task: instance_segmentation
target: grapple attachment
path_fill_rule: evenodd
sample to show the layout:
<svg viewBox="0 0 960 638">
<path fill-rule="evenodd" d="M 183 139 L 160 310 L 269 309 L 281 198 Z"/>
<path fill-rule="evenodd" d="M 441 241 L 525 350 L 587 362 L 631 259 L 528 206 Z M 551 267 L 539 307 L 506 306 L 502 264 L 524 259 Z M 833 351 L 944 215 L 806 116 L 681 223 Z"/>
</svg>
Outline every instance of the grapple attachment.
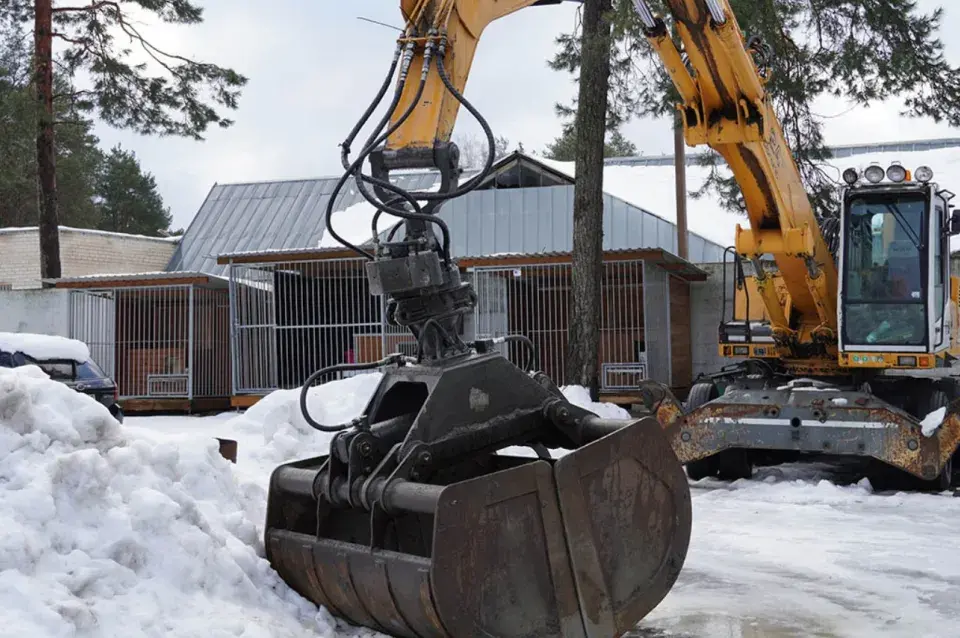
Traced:
<svg viewBox="0 0 960 638">
<path fill-rule="evenodd" d="M 652 418 L 618 421 L 602 419 L 567 402 L 548 379 L 527 375 L 499 355 L 473 355 L 435 366 L 411 366 L 388 370 L 370 403 L 365 423 L 335 437 L 329 454 L 277 467 L 270 482 L 265 540 L 268 559 L 284 580 L 302 595 L 345 620 L 399 637 L 610 637 L 630 630 L 666 596 L 681 570 L 690 538 L 691 510 L 687 478 L 656 421 Z M 508 455 L 497 452 L 516 444 L 541 450 L 540 459 Z M 555 461 L 543 453 L 544 446 L 574 450 Z"/>
</svg>

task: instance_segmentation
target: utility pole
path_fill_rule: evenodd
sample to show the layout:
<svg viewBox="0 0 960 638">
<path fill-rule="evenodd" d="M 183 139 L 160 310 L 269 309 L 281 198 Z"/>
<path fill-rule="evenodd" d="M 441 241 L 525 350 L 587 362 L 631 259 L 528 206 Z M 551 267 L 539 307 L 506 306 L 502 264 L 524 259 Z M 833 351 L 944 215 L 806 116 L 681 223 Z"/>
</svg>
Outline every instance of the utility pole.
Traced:
<svg viewBox="0 0 960 638">
<path fill-rule="evenodd" d="M 675 157 L 676 213 L 678 240 L 678 256 L 684 260 L 688 259 L 687 205 L 686 182 L 686 170 L 684 128 L 678 116 L 675 126 L 675 133 L 674 137 L 675 145 L 674 153 Z"/>
<path fill-rule="evenodd" d="M 39 211 L 39 243 L 41 262 L 41 278 L 61 278 L 58 207 L 56 187 L 55 144 L 53 97 L 52 25 L 52 0 L 35 0 L 35 81 L 37 104 L 37 156 Z"/>
</svg>

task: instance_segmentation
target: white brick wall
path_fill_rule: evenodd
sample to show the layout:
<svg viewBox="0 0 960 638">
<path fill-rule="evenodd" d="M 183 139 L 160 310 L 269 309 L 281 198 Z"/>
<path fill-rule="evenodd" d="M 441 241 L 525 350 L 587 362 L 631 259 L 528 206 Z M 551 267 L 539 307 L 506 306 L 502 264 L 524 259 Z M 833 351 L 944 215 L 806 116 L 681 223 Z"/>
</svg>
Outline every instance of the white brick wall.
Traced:
<svg viewBox="0 0 960 638">
<path fill-rule="evenodd" d="M 60 228 L 60 244 L 62 276 L 69 277 L 99 274 L 127 274 L 163 271 L 176 248 L 176 243 L 169 240 L 67 228 Z M 7 283 L 13 290 L 41 288 L 39 244 L 37 228 L 11 229 L 0 229 L 0 289 Z"/>
</svg>

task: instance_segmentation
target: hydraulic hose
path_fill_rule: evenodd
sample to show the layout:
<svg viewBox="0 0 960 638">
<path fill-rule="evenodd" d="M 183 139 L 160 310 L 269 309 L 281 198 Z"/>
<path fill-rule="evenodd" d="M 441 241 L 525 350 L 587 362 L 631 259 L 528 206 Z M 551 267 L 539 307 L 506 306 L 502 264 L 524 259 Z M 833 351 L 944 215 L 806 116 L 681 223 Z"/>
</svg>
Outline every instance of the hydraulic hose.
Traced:
<svg viewBox="0 0 960 638">
<path fill-rule="evenodd" d="M 446 36 L 442 35 L 438 45 L 432 38 L 427 41 L 424 51 L 424 62 L 416 95 L 398 119 L 384 131 L 391 116 L 399 104 L 412 57 L 413 45 L 409 41 L 403 54 L 403 46 L 398 44 L 389 73 L 376 96 L 342 146 L 341 162 L 346 170 L 329 197 L 325 217 L 327 231 L 341 244 L 369 260 L 376 258 L 371 253 L 347 241 L 332 229 L 333 209 L 339 194 L 350 177 L 354 176 L 360 194 L 377 209 L 370 224 L 374 242 L 378 244 L 377 224 L 381 215 L 387 213 L 406 220 L 418 220 L 437 225 L 442 235 L 442 257 L 448 266 L 451 260 L 449 226 L 435 215 L 424 213 L 419 201 L 440 203 L 472 191 L 490 174 L 495 158 L 495 141 L 492 129 L 484 117 L 453 85 L 446 70 L 444 60 L 447 44 Z M 407 120 L 421 99 L 435 52 L 438 73 L 445 87 L 458 102 L 475 117 L 483 130 L 488 143 L 488 151 L 484 166 L 480 172 L 465 184 L 451 192 L 410 192 L 387 181 L 363 173 L 360 168 L 369 155 Z M 390 79 L 399 63 L 401 68 L 399 82 L 389 108 L 354 161 L 349 163 L 350 147 L 363 126 L 368 120 L 387 92 Z M 366 189 L 367 183 L 397 195 L 382 202 Z M 385 244 L 392 247 L 394 236 L 402 224 L 397 224 L 390 230 Z M 409 205 L 412 211 L 394 206 L 401 201 Z"/>
<path fill-rule="evenodd" d="M 395 354 L 375 362 L 351 364 L 339 364 L 326 367 L 316 371 L 307 378 L 302 387 L 299 397 L 299 407 L 304 418 L 310 426 L 322 432 L 335 433 L 354 427 L 361 429 L 367 429 L 362 418 L 357 418 L 348 423 L 332 426 L 322 424 L 313 419 L 309 413 L 307 402 L 308 393 L 314 382 L 325 375 L 337 372 L 367 370 L 382 367 L 398 362 L 404 358 L 401 354 Z"/>
</svg>

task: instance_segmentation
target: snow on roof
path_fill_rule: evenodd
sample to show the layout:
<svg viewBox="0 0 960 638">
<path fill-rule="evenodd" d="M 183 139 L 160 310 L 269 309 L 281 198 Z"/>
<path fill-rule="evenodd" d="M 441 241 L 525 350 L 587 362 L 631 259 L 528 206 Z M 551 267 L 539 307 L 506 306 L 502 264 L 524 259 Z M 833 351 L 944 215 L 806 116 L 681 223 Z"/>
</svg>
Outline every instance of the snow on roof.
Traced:
<svg viewBox="0 0 960 638">
<path fill-rule="evenodd" d="M 374 237 L 372 223 L 377 208 L 364 199 L 352 205 L 341 211 L 334 211 L 331 217 L 331 225 L 335 232 L 345 240 L 355 245 L 362 245 L 373 241 Z M 403 219 L 387 213 L 382 213 L 377 220 L 377 235 L 387 231 Z M 317 244 L 317 248 L 345 248 L 330 232 L 325 232 Z M 438 192 L 440 185 L 440 181 L 419 192 Z M 324 218 L 323 225 L 327 224 Z"/>
<path fill-rule="evenodd" d="M 676 223 L 675 171 L 673 166 L 649 165 L 636 166 L 618 165 L 604 166 L 603 179 L 603 191 L 672 223 Z M 748 218 L 721 208 L 716 198 L 711 194 L 698 199 L 688 197 L 687 202 L 688 230 L 722 246 L 734 245 L 737 224 L 748 226 Z M 709 168 L 697 166 L 687 166 L 687 182 L 688 190 L 698 189 L 709 174 Z M 573 162 L 561 162 L 538 158 L 552 168 L 575 178 L 575 166 Z"/>
<path fill-rule="evenodd" d="M 168 243 L 176 243 L 180 241 L 180 236 L 159 237 L 99 230 L 97 229 L 79 228 L 64 226 L 59 226 L 59 230 L 87 234 L 117 237 L 122 238 L 144 240 L 156 241 Z M 38 226 L 32 226 L 28 227 L 8 227 L 0 228 L 0 234 L 27 232 L 34 232 L 38 231 Z"/>
<path fill-rule="evenodd" d="M 673 165 L 609 165 L 604 167 L 603 190 L 672 223 L 676 223 L 675 175 Z M 934 181 L 941 187 L 960 193 L 960 147 L 947 148 L 905 152 L 871 152 L 830 160 L 823 168 L 828 176 L 840 183 L 842 171 L 850 167 L 864 169 L 875 161 L 885 168 L 896 160 L 912 171 L 924 164 L 934 171 Z M 736 224 L 749 227 L 749 220 L 744 216 L 723 210 L 716 194 L 712 192 L 698 199 L 687 197 L 688 229 L 726 247 L 734 244 Z M 699 190 L 709 174 L 709 167 L 687 166 L 687 191 Z M 542 162 L 570 176 L 575 177 L 574 162 L 559 162 L 538 157 Z M 729 170 L 721 163 L 721 174 L 729 174 Z"/>
<path fill-rule="evenodd" d="M 80 341 L 59 336 L 41 334 L 0 332 L 0 350 L 8 352 L 19 352 L 36 360 L 66 359 L 84 362 L 90 360 L 90 354 L 88 346 Z"/>
</svg>

